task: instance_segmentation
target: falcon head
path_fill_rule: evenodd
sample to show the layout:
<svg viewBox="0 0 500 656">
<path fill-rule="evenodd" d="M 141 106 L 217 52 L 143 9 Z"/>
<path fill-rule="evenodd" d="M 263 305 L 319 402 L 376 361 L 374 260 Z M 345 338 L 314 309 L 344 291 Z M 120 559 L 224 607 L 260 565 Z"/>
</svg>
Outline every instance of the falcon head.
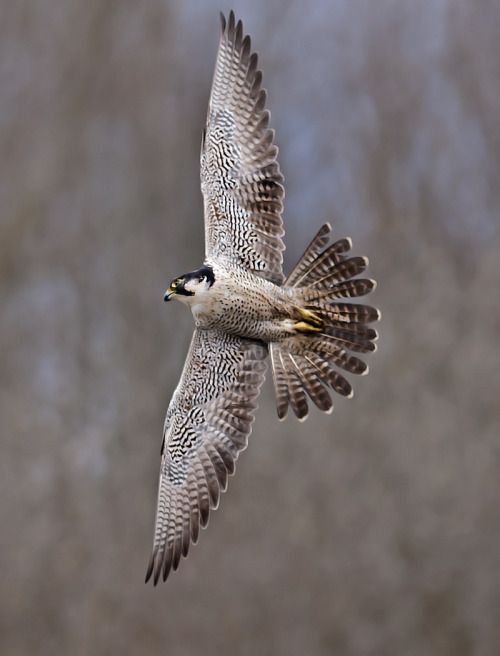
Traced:
<svg viewBox="0 0 500 656">
<path fill-rule="evenodd" d="M 164 300 L 168 301 L 175 297 L 188 304 L 193 300 L 192 297 L 200 296 L 210 289 L 215 281 L 215 277 L 211 266 L 205 265 L 195 271 L 187 273 L 173 280 L 170 285 L 164 296 Z"/>
</svg>

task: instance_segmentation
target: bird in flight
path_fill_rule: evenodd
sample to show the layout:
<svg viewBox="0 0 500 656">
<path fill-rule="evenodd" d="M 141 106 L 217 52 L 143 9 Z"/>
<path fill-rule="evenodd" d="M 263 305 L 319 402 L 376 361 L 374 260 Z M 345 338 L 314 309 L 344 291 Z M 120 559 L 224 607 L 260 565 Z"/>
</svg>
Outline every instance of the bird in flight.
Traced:
<svg viewBox="0 0 500 656">
<path fill-rule="evenodd" d="M 173 279 L 165 295 L 165 302 L 177 299 L 190 307 L 196 325 L 181 377 L 170 403 L 164 426 L 154 542 L 145 582 L 152 577 L 155 585 L 174 571 L 208 522 L 210 510 L 218 506 L 221 491 L 225 491 L 239 453 L 247 446 L 258 394 L 265 377 L 267 354 L 270 358 L 279 418 L 285 419 L 289 406 L 300 421 L 308 415 L 308 398 L 321 410 L 330 413 L 333 407 L 329 389 L 349 398 L 354 392 L 344 373 L 365 374 L 369 368 L 356 354 L 374 352 L 377 333 L 369 324 L 378 320 L 381 313 L 371 306 L 344 301 L 370 293 L 375 287 L 375 281 L 358 276 L 367 268 L 367 258 L 350 256 L 351 240 L 346 238 L 331 243 L 329 223 L 322 226 L 287 279 L 282 272 L 283 231 L 281 215 L 284 195 L 273 131 L 268 126 L 270 115 L 265 107 L 266 95 L 249 36 L 244 36 L 242 24 L 231 11 L 228 22 L 221 14 L 221 34 L 201 151 L 201 187 L 204 203 L 205 239 L 205 260 L 202 267 Z"/>
</svg>

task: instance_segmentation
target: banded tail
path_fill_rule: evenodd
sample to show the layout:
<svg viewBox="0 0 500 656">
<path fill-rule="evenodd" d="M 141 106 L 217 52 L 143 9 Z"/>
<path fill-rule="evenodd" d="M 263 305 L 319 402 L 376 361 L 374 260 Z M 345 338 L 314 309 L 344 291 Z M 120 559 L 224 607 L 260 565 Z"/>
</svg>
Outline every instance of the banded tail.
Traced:
<svg viewBox="0 0 500 656">
<path fill-rule="evenodd" d="M 343 302 L 342 299 L 363 296 L 374 290 L 377 284 L 374 280 L 356 277 L 368 267 L 368 259 L 364 257 L 348 257 L 352 244 L 350 239 L 342 239 L 329 245 L 331 228 L 329 224 L 325 224 L 319 231 L 284 284 L 296 289 L 297 319 L 295 326 L 296 333 L 283 341 L 270 343 L 270 353 L 278 416 L 281 420 L 286 417 L 289 404 L 300 421 L 308 416 L 308 396 L 321 411 L 330 413 L 334 406 L 328 389 L 350 398 L 353 394 L 351 383 L 334 366 L 349 373 L 362 375 L 368 373 L 368 364 L 352 353 L 368 353 L 376 350 L 377 331 L 368 325 L 380 319 L 380 312 L 375 308 L 367 305 Z"/>
</svg>

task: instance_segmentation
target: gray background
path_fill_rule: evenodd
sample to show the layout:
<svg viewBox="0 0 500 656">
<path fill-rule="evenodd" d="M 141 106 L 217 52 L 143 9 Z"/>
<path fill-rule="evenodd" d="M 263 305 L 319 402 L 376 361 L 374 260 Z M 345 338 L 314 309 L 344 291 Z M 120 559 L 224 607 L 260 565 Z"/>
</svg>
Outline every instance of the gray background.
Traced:
<svg viewBox="0 0 500 656">
<path fill-rule="evenodd" d="M 338 403 L 332 417 L 314 412 L 306 423 L 276 421 L 272 388 L 266 383 L 250 444 L 208 529 L 168 583 L 155 589 L 143 583 L 152 538 L 162 421 L 187 350 L 193 321 L 187 308 L 163 305 L 162 295 L 170 279 L 201 264 L 203 256 L 202 215 L 198 164 L 199 146 L 219 32 L 218 11 L 232 8 L 214 1 L 22 0 L 0 4 L 0 289 L 1 301 L 0 456 L 1 654 L 220 654 L 489 656 L 500 651 L 500 518 L 499 514 L 500 268 L 500 5 L 497 0 L 239 1 L 233 5 L 260 54 L 287 192 L 284 217 L 287 232 L 285 266 L 288 272 L 319 226 L 329 219 L 337 237 L 352 236 L 356 253 L 369 255 L 379 287 L 372 300 L 383 309 L 379 352 L 370 359 L 371 375 L 355 381 L 355 399 Z"/>
</svg>

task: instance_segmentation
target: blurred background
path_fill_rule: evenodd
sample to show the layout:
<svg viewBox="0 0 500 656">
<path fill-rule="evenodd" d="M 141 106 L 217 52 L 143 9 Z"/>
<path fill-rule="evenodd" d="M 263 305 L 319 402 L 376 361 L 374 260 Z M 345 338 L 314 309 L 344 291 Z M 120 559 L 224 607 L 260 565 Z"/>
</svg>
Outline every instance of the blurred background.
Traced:
<svg viewBox="0 0 500 656">
<path fill-rule="evenodd" d="M 332 0 L 323 2 L 162 0 L 140 3 L 129 0 L 16 0 L 0 7 L 0 293 L 1 297 L 0 456 L 0 633 L 3 655 L 64 654 L 261 654 L 365 656 L 489 656 L 500 651 L 500 302 L 500 4 L 495 0 Z M 151 547 L 163 418 L 186 355 L 193 322 L 187 307 L 163 305 L 163 293 L 171 279 L 203 261 L 202 205 L 199 187 L 199 148 L 219 34 L 219 11 L 234 8 L 258 51 L 285 179 L 286 272 L 290 270 L 320 225 L 330 220 L 336 237 L 352 236 L 355 254 L 367 254 L 379 286 L 371 301 L 382 309 L 379 350 L 370 360 L 371 375 L 355 382 L 355 399 L 338 403 L 331 417 L 313 411 L 306 424 L 277 422 L 271 385 L 266 383 L 250 444 L 209 527 L 176 574 L 156 589 L 143 583 Z"/>
</svg>

